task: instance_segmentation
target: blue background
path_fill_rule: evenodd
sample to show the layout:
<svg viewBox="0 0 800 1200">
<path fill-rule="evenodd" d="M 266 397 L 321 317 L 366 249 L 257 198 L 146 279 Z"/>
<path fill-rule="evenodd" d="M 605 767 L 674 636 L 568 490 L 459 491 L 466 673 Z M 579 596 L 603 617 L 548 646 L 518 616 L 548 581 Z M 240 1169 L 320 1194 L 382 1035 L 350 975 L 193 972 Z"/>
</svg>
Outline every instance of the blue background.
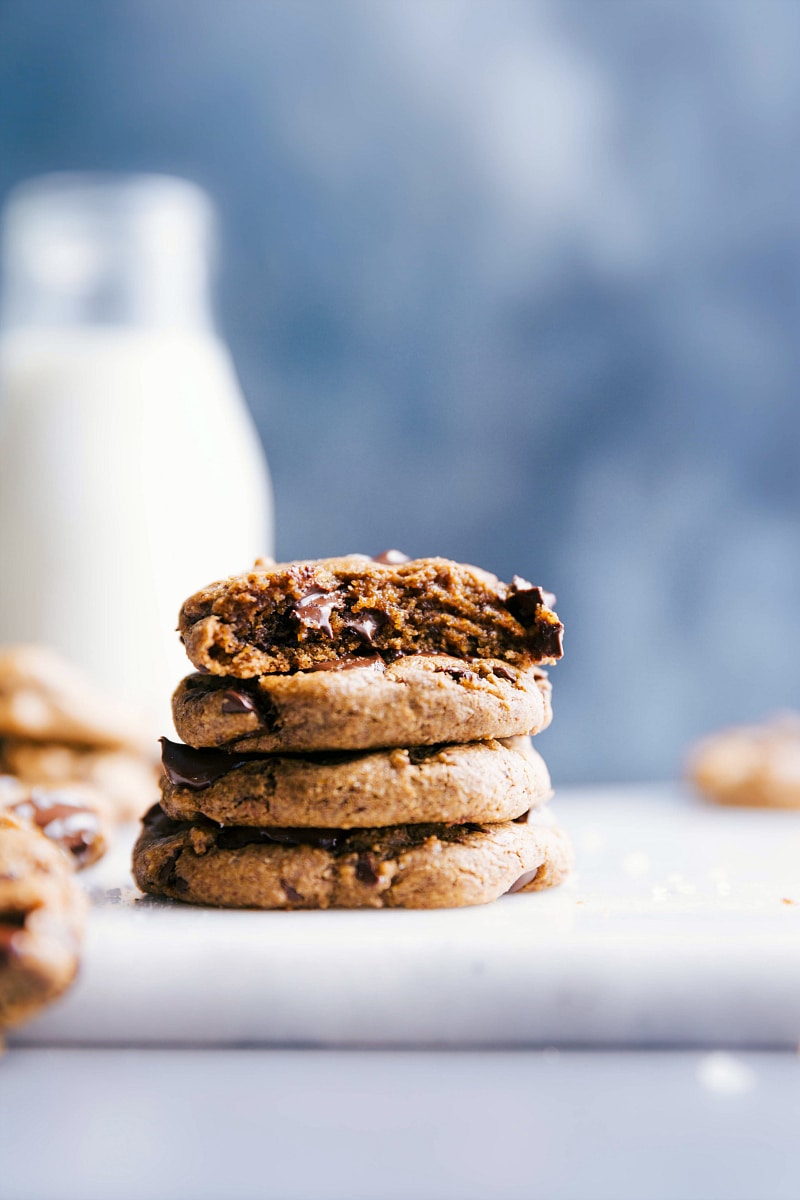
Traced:
<svg viewBox="0 0 800 1200">
<path fill-rule="evenodd" d="M 558 721 L 541 740 L 557 781 L 668 775 L 678 770 L 688 741 L 705 729 L 798 703 L 800 580 L 798 363 L 800 179 L 800 6 L 794 0 L 534 3 L 409 0 L 366 3 L 238 0 L 7 0 L 0 4 L 0 197 L 21 178 L 47 170 L 114 168 L 182 173 L 209 188 L 221 211 L 225 252 L 219 295 L 221 320 L 266 446 L 275 482 L 280 557 L 399 547 L 414 555 L 439 553 L 479 563 L 507 577 L 516 571 L 558 592 L 568 654 L 555 673 Z"/>
</svg>

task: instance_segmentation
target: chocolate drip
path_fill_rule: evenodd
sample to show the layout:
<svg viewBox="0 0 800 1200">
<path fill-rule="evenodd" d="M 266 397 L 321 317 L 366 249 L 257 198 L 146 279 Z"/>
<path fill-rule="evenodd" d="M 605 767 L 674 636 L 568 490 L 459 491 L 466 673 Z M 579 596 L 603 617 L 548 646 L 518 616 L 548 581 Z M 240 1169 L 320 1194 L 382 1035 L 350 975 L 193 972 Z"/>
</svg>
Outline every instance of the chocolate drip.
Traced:
<svg viewBox="0 0 800 1200">
<path fill-rule="evenodd" d="M 338 659 L 317 663 L 306 669 L 310 672 L 327 671 L 340 671 L 358 668 L 384 669 L 384 662 L 380 655 L 374 654 L 362 656 L 354 655 L 345 655 Z"/>
<path fill-rule="evenodd" d="M 290 614 L 291 618 L 300 625 L 313 630 L 317 630 L 329 637 L 333 637 L 333 631 L 330 620 L 332 612 L 343 604 L 343 596 L 338 592 L 327 592 L 316 589 L 306 593 L 294 602 Z"/>
<path fill-rule="evenodd" d="M 162 746 L 162 764 L 169 780 L 175 785 L 185 786 L 198 790 L 204 789 L 228 772 L 253 760 L 253 756 L 231 754 L 219 749 L 196 749 L 161 737 L 160 741 Z"/>
<path fill-rule="evenodd" d="M 397 565 L 411 561 L 410 557 L 398 550 L 394 549 L 387 549 L 380 554 L 373 556 L 372 561 L 387 565 Z"/>
<path fill-rule="evenodd" d="M 29 797 L 11 807 L 19 816 L 35 824 L 46 837 L 62 846 L 80 862 L 87 858 L 101 835 L 99 815 L 96 810 L 82 801 L 73 799 L 67 791 L 36 787 L 31 790 Z"/>
<path fill-rule="evenodd" d="M 234 688 L 227 688 L 223 693 L 221 709 L 223 713 L 229 714 L 258 713 L 256 701 L 246 691 Z"/>
<path fill-rule="evenodd" d="M 524 873 L 511 885 L 506 894 L 513 894 L 523 889 L 528 884 L 535 880 L 539 872 L 540 868 Z"/>
</svg>

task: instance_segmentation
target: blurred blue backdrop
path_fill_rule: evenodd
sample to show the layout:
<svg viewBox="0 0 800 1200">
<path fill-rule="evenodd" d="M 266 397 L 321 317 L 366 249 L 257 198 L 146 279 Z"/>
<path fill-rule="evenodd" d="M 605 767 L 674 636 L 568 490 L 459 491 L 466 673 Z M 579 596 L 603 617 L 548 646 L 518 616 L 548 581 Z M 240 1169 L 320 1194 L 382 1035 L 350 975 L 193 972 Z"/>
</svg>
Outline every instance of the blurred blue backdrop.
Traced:
<svg viewBox="0 0 800 1200">
<path fill-rule="evenodd" d="M 795 0 L 615 0 L 556 3 L 304 0 L 6 0 L 0 4 L 0 197 L 23 177 L 52 170 L 113 168 L 181 173 L 208 187 L 221 211 L 225 251 L 219 296 L 221 320 L 268 452 L 276 489 L 279 556 L 294 557 L 398 546 L 414 556 L 438 553 L 479 563 L 506 577 L 517 571 L 556 591 L 567 628 L 567 658 L 555 671 L 557 721 L 542 742 L 557 782 L 666 775 L 678 770 L 687 741 L 708 728 L 800 702 L 800 417 L 797 396 L 800 132 L 799 7 Z"/>
</svg>

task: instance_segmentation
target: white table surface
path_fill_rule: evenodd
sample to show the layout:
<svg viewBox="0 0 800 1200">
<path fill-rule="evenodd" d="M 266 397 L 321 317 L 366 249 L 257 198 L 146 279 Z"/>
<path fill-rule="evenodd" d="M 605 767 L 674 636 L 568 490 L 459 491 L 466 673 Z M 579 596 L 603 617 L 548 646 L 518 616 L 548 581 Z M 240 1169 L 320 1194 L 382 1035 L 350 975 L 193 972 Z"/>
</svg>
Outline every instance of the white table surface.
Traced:
<svg viewBox="0 0 800 1200">
<path fill-rule="evenodd" d="M 141 897 L 129 879 L 127 845 L 87 881 L 95 898 L 79 981 L 65 999 L 15 1035 L 14 1044 L 174 1044 L 348 1046 L 661 1046 L 796 1047 L 800 1036 L 800 813 L 737 811 L 707 807 L 673 786 L 562 791 L 553 807 L 575 840 L 578 866 L 572 880 L 553 892 L 505 897 L 492 906 L 448 911 L 269 912 L 210 910 Z"/>
<path fill-rule="evenodd" d="M 704 809 L 674 787 L 564 791 L 555 807 L 577 844 L 579 869 L 567 887 L 547 896 L 511 897 L 485 909 L 446 913 L 216 913 L 136 900 L 121 854 L 101 865 L 88 882 L 96 898 L 81 979 L 67 999 L 17 1034 L 0 1063 L 0 1200 L 445 1200 L 796 1200 L 800 1193 L 800 1062 L 799 1057 L 800 815 Z M 279 1048 L 300 1042 L 351 1047 L 334 1049 Z M 515 1049 L 444 1049 L 491 1043 Z M 352 1046 L 405 1044 L 405 1051 Z"/>
</svg>

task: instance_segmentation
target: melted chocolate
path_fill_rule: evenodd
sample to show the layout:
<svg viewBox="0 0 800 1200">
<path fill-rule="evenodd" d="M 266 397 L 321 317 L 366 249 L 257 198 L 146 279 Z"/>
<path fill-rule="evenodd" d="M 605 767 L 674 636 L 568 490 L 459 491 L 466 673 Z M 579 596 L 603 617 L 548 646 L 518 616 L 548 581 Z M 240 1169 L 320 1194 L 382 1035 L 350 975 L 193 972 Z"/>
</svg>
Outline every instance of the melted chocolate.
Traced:
<svg viewBox="0 0 800 1200">
<path fill-rule="evenodd" d="M 162 746 L 162 764 L 169 780 L 175 785 L 186 786 L 196 790 L 204 789 L 228 772 L 253 760 L 253 756 L 231 754 L 219 749 L 196 749 L 161 737 L 160 741 Z"/>
<path fill-rule="evenodd" d="M 442 748 L 441 744 L 436 745 L 415 747 L 409 748 L 408 752 L 409 760 L 412 765 L 417 765 L 439 754 Z"/>
<path fill-rule="evenodd" d="M 524 873 L 511 885 L 506 894 L 513 894 L 523 889 L 528 884 L 534 880 L 539 873 L 539 867 L 537 869 Z"/>
<path fill-rule="evenodd" d="M 374 645 L 374 636 L 380 628 L 388 619 L 384 613 L 373 609 L 362 609 L 357 613 L 350 616 L 343 622 L 346 628 L 350 629 L 369 645 Z"/>
<path fill-rule="evenodd" d="M 31 790 L 29 797 L 11 807 L 14 812 L 24 819 L 30 821 L 40 828 L 43 834 L 69 852 L 80 862 L 87 857 L 101 836 L 100 821 L 97 811 L 83 801 L 73 799 L 67 791 L 36 787 Z"/>
<path fill-rule="evenodd" d="M 245 691 L 235 688 L 227 688 L 223 693 L 221 709 L 223 713 L 229 714 L 258 713 L 257 704 L 253 697 Z"/>
<path fill-rule="evenodd" d="M 341 658 L 315 664 L 306 669 L 311 672 L 324 671 L 339 671 L 367 667 L 374 669 L 383 669 L 384 662 L 380 655 L 376 654 L 362 656 L 352 655 L 346 655 Z"/>
<path fill-rule="evenodd" d="M 330 620 L 332 612 L 341 606 L 344 597 L 338 592 L 326 592 L 319 590 L 311 590 L 295 601 L 290 612 L 290 617 L 300 625 L 310 629 L 317 630 L 329 637 L 333 636 L 333 631 Z"/>
<path fill-rule="evenodd" d="M 507 680 L 511 682 L 516 682 L 517 678 L 511 669 L 498 664 L 492 666 L 491 670 L 493 675 L 494 675 L 498 678 Z"/>
<path fill-rule="evenodd" d="M 410 557 L 398 550 L 394 549 L 388 549 L 378 555 L 374 556 L 372 561 L 387 565 L 397 565 L 411 561 Z"/>
<path fill-rule="evenodd" d="M 348 836 L 347 831 L 333 829 L 303 828 L 267 828 L 227 827 L 220 830 L 216 837 L 217 848 L 224 850 L 236 850 L 249 845 L 269 842 L 293 847 L 303 845 L 324 849 L 334 849 Z"/>
<path fill-rule="evenodd" d="M 456 682 L 466 679 L 473 679 L 476 677 L 474 672 L 466 668 L 451 666 L 437 666 L 435 669 L 437 673 L 442 673 L 446 674 Z"/>
</svg>

